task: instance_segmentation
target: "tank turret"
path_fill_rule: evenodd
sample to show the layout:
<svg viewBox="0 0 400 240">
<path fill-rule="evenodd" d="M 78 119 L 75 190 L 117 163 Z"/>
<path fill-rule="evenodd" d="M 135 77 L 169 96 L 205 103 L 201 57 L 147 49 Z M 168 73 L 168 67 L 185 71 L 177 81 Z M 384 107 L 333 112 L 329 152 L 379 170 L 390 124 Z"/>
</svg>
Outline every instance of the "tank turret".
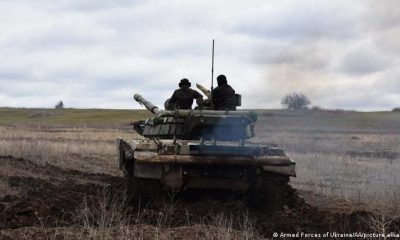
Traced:
<svg viewBox="0 0 400 240">
<path fill-rule="evenodd" d="M 254 125 L 257 119 L 256 113 L 249 111 L 226 111 L 204 110 L 159 110 L 159 108 L 138 94 L 134 94 L 134 99 L 141 104 L 148 110 L 156 116 L 151 118 L 133 123 L 135 130 L 140 134 L 149 138 L 172 139 L 177 139 L 196 140 L 200 139 L 207 140 L 233 141 L 244 140 L 254 136 Z"/>
</svg>

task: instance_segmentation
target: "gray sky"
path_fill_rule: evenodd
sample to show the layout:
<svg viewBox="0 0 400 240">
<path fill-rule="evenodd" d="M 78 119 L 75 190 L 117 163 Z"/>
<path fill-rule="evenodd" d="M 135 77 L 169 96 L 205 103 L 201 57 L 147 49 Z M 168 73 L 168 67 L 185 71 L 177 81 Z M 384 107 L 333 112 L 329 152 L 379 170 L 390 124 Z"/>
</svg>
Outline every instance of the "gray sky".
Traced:
<svg viewBox="0 0 400 240">
<path fill-rule="evenodd" d="M 170 96 L 181 78 L 186 77 L 192 82 L 209 86 L 211 77 L 211 40 L 216 39 L 215 62 L 215 74 L 225 74 L 231 86 L 242 95 L 243 108 L 281 108 L 280 101 L 285 94 L 298 90 L 310 97 L 312 104 L 324 107 L 363 110 L 389 110 L 400 105 L 400 2 L 396 0 L 330 0 L 282 0 L 278 1 L 258 0 L 246 1 L 240 0 L 222 1 L 210 0 L 194 1 L 188 0 L 156 1 L 132 0 L 58 0 L 16 0 L 10 1 L 0 0 L 0 106 L 25 107 L 53 107 L 57 101 L 63 100 L 66 107 L 87 108 L 141 108 L 132 99 L 133 93 L 138 92 L 158 105 L 162 105 L 165 99 Z"/>
</svg>

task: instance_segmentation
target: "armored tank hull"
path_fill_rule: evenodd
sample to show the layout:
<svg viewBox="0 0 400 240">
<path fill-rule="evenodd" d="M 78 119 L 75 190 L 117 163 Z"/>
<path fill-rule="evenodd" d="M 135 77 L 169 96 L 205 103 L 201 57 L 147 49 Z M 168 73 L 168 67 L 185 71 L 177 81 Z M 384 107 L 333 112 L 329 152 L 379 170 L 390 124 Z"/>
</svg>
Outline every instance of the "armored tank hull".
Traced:
<svg viewBox="0 0 400 240">
<path fill-rule="evenodd" d="M 152 194 L 157 194 L 164 192 L 183 192 L 190 189 L 227 190 L 240 194 L 245 197 L 252 206 L 274 209 L 291 204 L 294 191 L 288 183 L 290 177 L 295 177 L 295 162 L 285 155 L 284 151 L 274 146 L 250 143 L 247 139 L 254 136 L 254 125 L 256 118 L 254 113 L 247 111 L 229 111 L 197 110 L 161 111 L 139 95 L 135 95 L 135 99 L 145 105 L 147 109 L 154 113 L 155 117 L 134 123 L 134 129 L 146 139 L 127 140 L 118 139 L 117 144 L 119 154 L 118 161 L 120 169 L 124 172 L 129 188 L 133 194 L 139 197 L 147 197 Z"/>
</svg>

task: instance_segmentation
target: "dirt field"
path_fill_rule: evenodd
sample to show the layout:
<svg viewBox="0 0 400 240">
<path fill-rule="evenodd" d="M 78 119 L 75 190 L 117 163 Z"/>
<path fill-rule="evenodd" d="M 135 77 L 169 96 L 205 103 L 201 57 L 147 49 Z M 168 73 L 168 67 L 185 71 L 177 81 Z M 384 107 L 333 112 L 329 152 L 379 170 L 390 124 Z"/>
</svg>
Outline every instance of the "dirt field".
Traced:
<svg viewBox="0 0 400 240">
<path fill-rule="evenodd" d="M 124 180 L 117 166 L 115 141 L 116 137 L 139 138 L 129 127 L 129 122 L 147 115 L 144 111 L 114 110 L 58 110 L 0 109 L 0 239 L 265 239 L 271 239 L 274 233 L 298 233 L 319 234 L 328 232 L 345 233 L 359 232 L 366 233 L 400 233 L 400 127 L 400 114 L 395 112 L 367 113 L 336 111 L 310 111 L 298 112 L 276 111 L 261 111 L 256 130 L 257 136 L 252 142 L 273 143 L 283 148 L 291 158 L 297 162 L 297 177 L 291 179 L 291 184 L 307 202 L 292 209 L 286 208 L 271 215 L 263 214 L 247 207 L 242 200 L 202 194 L 197 200 L 183 198 L 179 196 L 165 196 L 163 200 L 144 206 L 139 203 L 129 204 L 125 194 Z"/>
</svg>

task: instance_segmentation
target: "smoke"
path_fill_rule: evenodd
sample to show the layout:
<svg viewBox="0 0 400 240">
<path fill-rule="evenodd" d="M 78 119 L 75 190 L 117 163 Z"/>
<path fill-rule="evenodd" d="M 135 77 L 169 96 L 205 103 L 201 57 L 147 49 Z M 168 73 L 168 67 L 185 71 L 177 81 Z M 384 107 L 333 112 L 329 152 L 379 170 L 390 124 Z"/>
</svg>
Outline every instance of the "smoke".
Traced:
<svg viewBox="0 0 400 240">
<path fill-rule="evenodd" d="M 312 104 L 324 107 L 367 110 L 372 109 L 390 109 L 400 104 L 399 97 L 393 96 L 393 86 L 400 95 L 398 81 L 400 44 L 398 40 L 400 36 L 400 5 L 395 0 L 385 0 L 383 1 L 356 1 L 352 7 L 347 4 L 340 7 L 334 4 L 330 6 L 333 12 L 341 12 L 341 17 L 329 15 L 322 17 L 315 12 L 313 13 L 321 19 L 315 19 L 316 23 L 308 21 L 295 24 L 305 31 L 294 38 L 290 33 L 287 38 L 281 36 L 279 45 L 270 41 L 258 53 L 254 59 L 264 65 L 264 83 L 266 94 L 273 104 L 270 106 L 279 106 L 280 100 L 285 94 L 296 91 L 301 91 L 311 98 Z M 331 31 L 324 29 L 317 30 L 315 27 L 329 28 L 329 24 L 321 24 L 316 21 L 329 22 L 329 18 L 333 21 L 344 23 L 341 30 L 336 28 Z M 355 10 L 349 12 L 350 7 Z M 311 27 L 315 31 L 308 31 Z M 338 34 L 343 32 L 352 34 Z"/>
</svg>

